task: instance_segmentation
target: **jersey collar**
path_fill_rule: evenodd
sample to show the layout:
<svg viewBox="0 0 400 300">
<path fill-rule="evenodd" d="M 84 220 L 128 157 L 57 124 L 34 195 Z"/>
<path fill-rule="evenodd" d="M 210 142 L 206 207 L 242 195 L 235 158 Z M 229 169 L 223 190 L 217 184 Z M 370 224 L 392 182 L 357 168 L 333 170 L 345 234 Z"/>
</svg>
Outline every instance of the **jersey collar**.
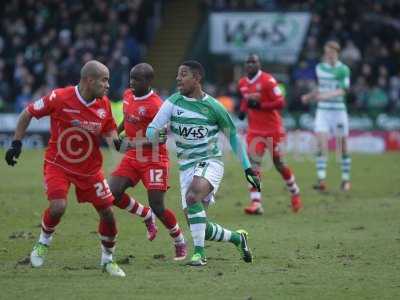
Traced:
<svg viewBox="0 0 400 300">
<path fill-rule="evenodd" d="M 255 76 L 251 79 L 249 79 L 246 75 L 246 81 L 247 79 L 248 83 L 253 84 L 256 80 L 257 82 L 257 79 L 261 76 L 262 72 L 260 69 Z"/>
<path fill-rule="evenodd" d="M 209 96 L 208 94 L 204 92 L 204 94 L 202 98 L 200 99 L 193 98 L 182 95 L 183 96 L 185 100 L 192 101 L 203 101 Z"/>
<path fill-rule="evenodd" d="M 146 100 L 148 98 L 154 93 L 153 90 L 149 90 L 151 91 L 145 95 L 140 97 L 134 96 L 134 100 L 140 100 L 138 101 L 142 100 Z"/>
<path fill-rule="evenodd" d="M 92 101 L 88 103 L 89 102 L 86 102 L 80 94 L 79 92 L 78 85 L 76 85 L 75 88 L 75 92 L 77 97 L 81 103 L 87 107 L 89 107 L 90 106 L 96 102 L 96 99 L 95 99 Z"/>
<path fill-rule="evenodd" d="M 341 65 L 341 63 L 338 59 L 333 66 L 330 64 L 325 60 L 324 59 L 323 64 L 329 68 L 335 68 Z"/>
</svg>

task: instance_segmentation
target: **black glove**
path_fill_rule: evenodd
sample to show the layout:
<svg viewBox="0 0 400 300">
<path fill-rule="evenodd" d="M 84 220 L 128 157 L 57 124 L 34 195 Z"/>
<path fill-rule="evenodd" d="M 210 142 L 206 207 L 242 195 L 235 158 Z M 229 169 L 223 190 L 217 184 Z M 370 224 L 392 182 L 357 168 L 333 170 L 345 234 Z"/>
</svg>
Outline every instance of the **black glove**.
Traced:
<svg viewBox="0 0 400 300">
<path fill-rule="evenodd" d="M 167 129 L 165 128 L 163 128 L 158 131 L 158 142 L 162 144 L 165 144 L 167 140 L 168 135 L 167 134 Z"/>
<path fill-rule="evenodd" d="M 121 139 L 117 138 L 119 139 L 113 139 L 113 143 L 115 147 L 116 151 L 120 152 L 118 151 L 120 151 L 122 142 Z"/>
<path fill-rule="evenodd" d="M 245 175 L 247 180 L 253 187 L 257 189 L 258 193 L 259 192 L 261 191 L 260 184 L 260 180 L 259 178 L 251 168 L 249 168 L 245 170 Z"/>
<path fill-rule="evenodd" d="M 13 166 L 18 162 L 14 159 L 16 159 L 20 156 L 22 147 L 22 142 L 19 140 L 13 140 L 11 144 L 11 146 L 6 152 L 5 159 L 8 165 Z"/>
<path fill-rule="evenodd" d="M 244 120 L 246 116 L 246 113 L 242 111 L 241 110 L 238 114 L 238 119 L 240 120 Z"/>
<path fill-rule="evenodd" d="M 248 106 L 248 108 L 255 109 L 260 109 L 261 107 L 261 105 L 259 101 L 258 100 L 250 99 L 249 99 L 247 104 Z"/>
</svg>

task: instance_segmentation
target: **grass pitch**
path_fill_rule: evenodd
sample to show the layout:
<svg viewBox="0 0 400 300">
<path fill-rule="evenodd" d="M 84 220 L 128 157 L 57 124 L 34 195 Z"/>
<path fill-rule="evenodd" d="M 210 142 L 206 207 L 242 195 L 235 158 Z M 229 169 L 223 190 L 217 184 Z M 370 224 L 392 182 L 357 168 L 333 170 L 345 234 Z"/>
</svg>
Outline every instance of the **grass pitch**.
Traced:
<svg viewBox="0 0 400 300">
<path fill-rule="evenodd" d="M 126 278 L 110 278 L 99 269 L 99 241 L 96 234 L 97 214 L 90 204 L 77 205 L 72 188 L 67 212 L 57 230 L 44 267 L 40 269 L 32 269 L 27 262 L 28 255 L 39 233 L 41 213 L 47 205 L 42 186 L 42 151 L 24 151 L 16 167 L 10 168 L 1 161 L 0 186 L 0 299 L 205 299 L 400 299 L 400 154 L 394 153 L 376 156 L 368 155 L 353 155 L 353 190 L 346 194 L 339 191 L 340 177 L 339 165 L 331 158 L 328 170 L 328 193 L 320 194 L 310 188 L 316 177 L 312 159 L 292 158 L 288 161 L 295 173 L 301 188 L 305 209 L 297 215 L 290 213 L 289 197 L 278 174 L 266 165 L 263 180 L 263 191 L 266 213 L 262 216 L 245 216 L 242 209 L 247 203 L 247 184 L 236 159 L 227 159 L 225 176 L 217 197 L 217 204 L 208 210 L 209 218 L 231 229 L 246 228 L 249 232 L 249 241 L 255 257 L 254 264 L 246 264 L 239 259 L 239 254 L 231 244 L 207 242 L 208 265 L 203 268 L 191 268 L 173 261 L 173 248 L 170 238 L 159 222 L 159 235 L 155 241 L 147 242 L 145 235 L 145 228 L 141 221 L 116 208 L 119 231 L 117 258 L 127 274 Z M 189 244 L 191 239 L 180 209 L 180 193 L 178 187 L 176 163 L 171 173 L 171 187 L 167 197 L 167 205 L 175 210 Z M 130 193 L 142 202 L 146 202 L 144 189 L 140 187 Z M 108 175 L 118 157 L 108 155 L 106 161 Z"/>
</svg>

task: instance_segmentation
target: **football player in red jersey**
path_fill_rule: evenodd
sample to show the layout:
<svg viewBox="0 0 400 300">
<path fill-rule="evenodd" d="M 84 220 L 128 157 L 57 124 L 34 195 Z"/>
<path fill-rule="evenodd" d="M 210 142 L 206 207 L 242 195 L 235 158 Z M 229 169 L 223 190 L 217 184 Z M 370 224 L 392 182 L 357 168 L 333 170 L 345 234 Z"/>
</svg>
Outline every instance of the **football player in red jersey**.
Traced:
<svg viewBox="0 0 400 300">
<path fill-rule="evenodd" d="M 134 214 L 138 214 L 145 218 L 145 222 L 148 228 L 148 238 L 151 240 L 155 238 L 156 230 L 152 217 L 152 210 L 165 226 L 174 240 L 175 250 L 175 260 L 184 260 L 187 254 L 186 246 L 183 234 L 176 219 L 175 213 L 171 209 L 165 208 L 165 194 L 168 188 L 169 159 L 164 139 L 160 144 L 153 144 L 147 141 L 145 135 L 147 127 L 157 113 L 162 104 L 161 98 L 152 90 L 151 85 L 154 75 L 153 69 L 149 64 L 141 63 L 132 68 L 130 72 L 130 88 L 125 91 L 123 98 L 123 107 L 124 119 L 117 129 L 120 134 L 125 129 L 126 138 L 129 142 L 129 147 L 134 147 L 126 152 L 122 160 L 110 178 L 110 188 L 115 198 L 115 205 Z M 125 193 L 127 188 L 136 186 L 139 181 L 143 182 L 148 194 L 148 199 L 151 209 L 146 207 Z"/>
<path fill-rule="evenodd" d="M 262 71 L 259 57 L 255 54 L 251 54 L 246 59 L 245 66 L 246 76 L 240 79 L 238 85 L 238 90 L 241 96 L 239 119 L 243 120 L 246 114 L 248 118 L 247 147 L 250 160 L 253 166 L 260 176 L 262 158 L 267 150 L 271 153 L 274 165 L 276 169 L 281 175 L 284 180 L 291 195 L 291 203 L 293 212 L 298 212 L 302 207 L 298 185 L 296 183 L 294 175 L 290 169 L 283 161 L 280 149 L 280 144 L 285 136 L 285 132 L 279 111 L 285 106 L 285 100 L 275 79 L 272 75 Z M 244 209 L 247 214 L 263 214 L 263 209 L 261 200 L 261 193 L 250 186 L 250 194 L 251 202 L 249 206 Z"/>
<path fill-rule="evenodd" d="M 113 144 L 113 140 L 118 140 L 117 129 L 112 116 L 109 100 L 106 95 L 109 88 L 109 69 L 98 61 L 89 61 L 82 67 L 79 85 L 53 90 L 50 94 L 30 104 L 21 114 L 19 118 L 11 147 L 6 153 L 6 160 L 8 164 L 13 166 L 21 153 L 22 145 L 21 141 L 33 117 L 38 119 L 45 116 L 50 116 L 50 127 L 51 135 L 45 155 L 44 162 L 44 186 L 50 206 L 43 212 L 41 234 L 30 255 L 30 260 L 33 267 L 38 267 L 42 266 L 53 236 L 54 231 L 66 209 L 68 189 L 72 183 L 75 187 L 77 202 L 88 202 L 92 204 L 100 216 L 98 231 L 101 239 L 101 264 L 106 272 L 114 276 L 126 277 L 124 271 L 117 265 L 113 259 L 117 229 L 112 207 L 114 199 L 102 171 L 102 156 L 99 148 L 102 137 L 106 137 L 109 144 Z"/>
</svg>

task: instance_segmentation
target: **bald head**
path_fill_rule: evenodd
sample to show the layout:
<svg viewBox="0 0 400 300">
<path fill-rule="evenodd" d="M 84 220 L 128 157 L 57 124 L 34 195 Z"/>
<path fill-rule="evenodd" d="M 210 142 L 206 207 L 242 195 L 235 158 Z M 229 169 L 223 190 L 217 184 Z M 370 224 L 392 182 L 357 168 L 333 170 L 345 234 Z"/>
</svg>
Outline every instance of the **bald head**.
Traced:
<svg viewBox="0 0 400 300">
<path fill-rule="evenodd" d="M 109 71 L 107 67 L 103 64 L 95 60 L 91 60 L 86 63 L 81 69 L 80 76 L 80 81 L 79 86 L 81 90 L 84 95 L 84 98 L 90 101 L 94 98 L 100 98 L 107 94 L 109 87 Z"/>
<path fill-rule="evenodd" d="M 152 81 L 152 80 L 154 77 L 154 72 L 153 67 L 149 64 L 145 63 L 141 63 L 136 65 L 131 69 L 130 74 L 131 76 L 138 77 L 142 78 L 148 81 Z"/>
<path fill-rule="evenodd" d="M 154 77 L 154 71 L 151 65 L 146 63 L 141 63 L 136 65 L 131 69 L 130 74 L 130 85 L 131 89 L 133 89 L 136 96 L 143 96 L 150 92 L 151 88 L 151 83 Z"/>
<path fill-rule="evenodd" d="M 80 73 L 81 79 L 88 78 L 100 78 L 106 75 L 108 76 L 109 71 L 107 67 L 103 64 L 98 61 L 94 60 L 90 60 L 82 67 Z"/>
<path fill-rule="evenodd" d="M 248 60 L 253 61 L 260 62 L 259 56 L 257 54 L 251 53 L 253 54 L 249 54 L 247 57 L 246 61 L 250 61 Z"/>
<path fill-rule="evenodd" d="M 245 70 L 249 78 L 253 78 L 261 68 L 261 65 L 259 57 L 257 54 L 251 54 L 247 56 L 245 64 Z"/>
</svg>

